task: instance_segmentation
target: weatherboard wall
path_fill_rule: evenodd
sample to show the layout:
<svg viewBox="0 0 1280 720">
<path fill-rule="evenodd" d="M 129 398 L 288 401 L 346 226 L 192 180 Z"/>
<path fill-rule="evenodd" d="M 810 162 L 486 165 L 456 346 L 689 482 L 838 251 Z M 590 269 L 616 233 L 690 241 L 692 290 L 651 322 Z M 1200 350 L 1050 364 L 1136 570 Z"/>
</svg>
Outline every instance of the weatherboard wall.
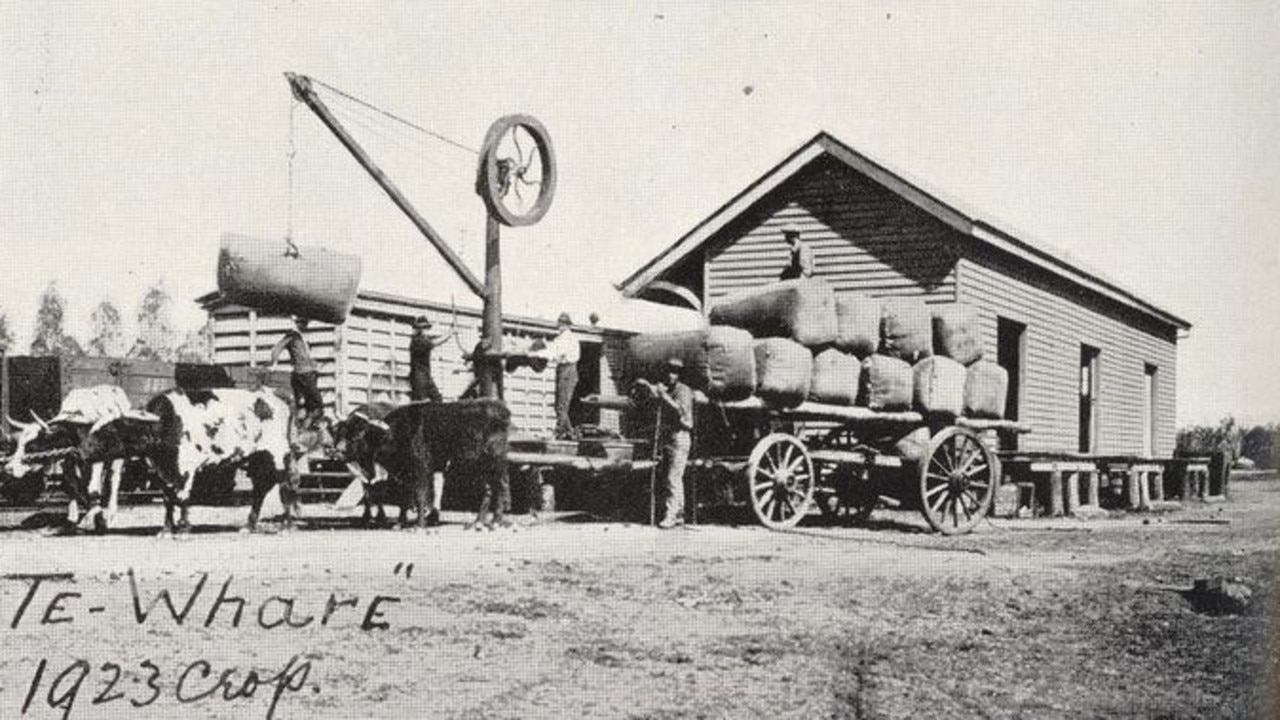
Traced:
<svg viewBox="0 0 1280 720">
<path fill-rule="evenodd" d="M 838 292 L 858 292 L 876 296 L 921 296 L 930 303 L 955 301 L 956 294 L 955 257 L 951 249 L 953 231 L 941 221 L 832 158 L 820 157 L 722 231 L 709 245 L 703 270 L 704 306 L 710 307 L 726 297 L 776 281 L 789 262 L 789 252 L 781 233 L 786 226 L 795 225 L 815 256 L 815 275 L 832 284 Z"/>
<path fill-rule="evenodd" d="M 1080 357 L 1082 343 L 1099 349 L 1097 425 L 1097 455 L 1140 455 L 1144 448 L 1144 379 L 1147 364 L 1156 367 L 1153 457 L 1167 457 L 1173 453 L 1175 439 L 1176 329 L 1146 319 L 1083 291 L 1076 291 L 1016 262 L 992 253 L 972 252 L 958 262 L 958 297 L 980 309 L 983 325 L 984 349 L 987 357 L 996 358 L 998 316 L 1025 324 L 1023 390 L 1020 419 L 1035 430 L 1020 440 L 1021 450 L 1074 452 L 1078 450 Z"/>
</svg>

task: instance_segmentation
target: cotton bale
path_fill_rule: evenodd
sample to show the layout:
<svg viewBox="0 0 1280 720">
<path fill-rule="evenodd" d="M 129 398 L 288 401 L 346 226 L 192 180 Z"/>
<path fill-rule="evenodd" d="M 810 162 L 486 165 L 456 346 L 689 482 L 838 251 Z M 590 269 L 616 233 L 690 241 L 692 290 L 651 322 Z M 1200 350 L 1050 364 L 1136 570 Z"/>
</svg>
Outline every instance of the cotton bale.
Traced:
<svg viewBox="0 0 1280 720">
<path fill-rule="evenodd" d="M 837 331 L 836 347 L 863 359 L 875 352 L 879 341 L 881 313 L 881 304 L 879 300 L 853 293 L 840 293 L 836 299 Z"/>
<path fill-rule="evenodd" d="M 791 339 L 807 347 L 832 344 L 837 339 L 837 326 L 835 294 L 831 286 L 821 280 L 811 279 L 797 279 L 774 283 L 755 291 L 726 300 L 711 309 L 710 319 L 713 324 L 723 324 L 747 330 L 757 338 L 778 337 Z"/>
<path fill-rule="evenodd" d="M 793 407 L 806 400 L 811 386 L 813 358 L 811 351 L 799 343 L 783 338 L 763 338 L 755 340 L 754 347 L 756 370 L 756 395 L 767 403 L 781 407 Z"/>
<path fill-rule="evenodd" d="M 811 379 L 808 397 L 815 402 L 839 405 L 853 405 L 857 399 L 862 368 L 861 363 L 857 356 L 833 347 L 816 352 L 813 356 Z"/>
<path fill-rule="evenodd" d="M 628 339 L 624 359 L 628 379 L 660 380 L 665 377 L 667 361 L 678 358 L 684 365 L 683 378 L 693 389 L 703 391 L 711 398 L 721 400 L 739 400 L 750 396 L 755 391 L 756 371 L 753 338 L 745 330 L 722 326 L 713 326 L 696 330 L 665 333 L 644 333 Z"/>
<path fill-rule="evenodd" d="M 963 365 L 949 357 L 933 356 L 920 361 L 913 367 L 914 403 L 916 409 L 928 415 L 957 416 L 962 414 L 964 407 L 967 372 Z"/>
<path fill-rule="evenodd" d="M 966 366 L 981 359 L 983 355 L 982 329 L 980 315 L 974 306 L 960 302 L 934 307 L 932 315 L 933 354 L 950 358 Z"/>
<path fill-rule="evenodd" d="M 1008 373 L 1004 368 L 993 362 L 981 360 L 967 367 L 967 376 L 965 386 L 964 415 L 976 418 L 1003 419 L 1008 389 Z"/>
<path fill-rule="evenodd" d="M 294 254 L 283 241 L 266 241 L 235 235 L 224 235 L 218 257 L 217 282 L 220 293 L 233 303 L 256 309 L 268 314 L 287 314 L 335 324 L 343 323 L 355 299 L 362 270 L 360 257 L 310 245 L 300 245 Z"/>
<path fill-rule="evenodd" d="M 886 355 L 874 354 L 862 361 L 862 368 L 858 404 L 877 411 L 904 411 L 911 407 L 913 400 L 913 367 L 904 360 Z"/>
<path fill-rule="evenodd" d="M 889 298 L 882 301 L 879 354 L 897 358 L 913 363 L 932 354 L 932 316 L 926 303 L 920 298 Z"/>
</svg>

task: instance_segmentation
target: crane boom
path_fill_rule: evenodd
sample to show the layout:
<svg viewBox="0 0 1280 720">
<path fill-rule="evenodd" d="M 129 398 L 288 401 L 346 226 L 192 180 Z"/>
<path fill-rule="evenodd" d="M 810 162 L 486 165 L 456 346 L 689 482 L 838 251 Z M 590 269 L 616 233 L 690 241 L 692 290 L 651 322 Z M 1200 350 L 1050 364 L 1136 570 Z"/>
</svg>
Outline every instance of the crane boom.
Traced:
<svg viewBox="0 0 1280 720">
<path fill-rule="evenodd" d="M 426 220 L 417 211 L 401 191 L 372 159 L 359 143 L 353 138 L 314 91 L 311 79 L 306 76 L 285 72 L 294 96 L 308 107 L 337 138 L 341 143 L 435 248 L 474 294 L 482 298 L 486 297 L 484 286 L 468 268 L 462 260 Z"/>
</svg>

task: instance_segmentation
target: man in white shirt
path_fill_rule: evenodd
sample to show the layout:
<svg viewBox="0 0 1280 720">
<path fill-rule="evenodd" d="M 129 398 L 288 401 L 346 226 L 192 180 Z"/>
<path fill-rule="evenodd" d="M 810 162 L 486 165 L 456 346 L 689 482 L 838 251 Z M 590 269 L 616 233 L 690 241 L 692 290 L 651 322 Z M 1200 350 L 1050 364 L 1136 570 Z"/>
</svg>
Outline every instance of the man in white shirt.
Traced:
<svg viewBox="0 0 1280 720">
<path fill-rule="evenodd" d="M 571 317 L 566 313 L 561 313 L 557 325 L 557 336 L 547 344 L 544 353 L 556 363 L 556 393 L 555 397 L 556 419 L 555 437 L 559 439 L 572 438 L 573 430 L 569 412 L 571 403 L 578 381 L 577 363 L 580 357 L 580 345 L 578 339 L 573 335 Z"/>
</svg>

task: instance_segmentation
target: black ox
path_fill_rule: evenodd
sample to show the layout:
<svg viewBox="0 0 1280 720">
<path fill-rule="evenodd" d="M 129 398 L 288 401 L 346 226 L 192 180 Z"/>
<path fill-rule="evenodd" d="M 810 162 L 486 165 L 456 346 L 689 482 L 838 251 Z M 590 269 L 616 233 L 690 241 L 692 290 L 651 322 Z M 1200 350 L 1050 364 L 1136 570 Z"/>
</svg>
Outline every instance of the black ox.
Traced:
<svg viewBox="0 0 1280 720">
<path fill-rule="evenodd" d="M 433 487 L 433 478 L 447 469 L 451 478 L 482 482 L 484 491 L 475 523 L 491 526 L 505 524 L 504 513 L 510 501 L 506 457 L 511 413 L 500 400 L 474 399 L 445 403 L 412 403 L 392 408 L 385 405 L 364 406 L 336 425 L 334 433 L 338 451 L 370 483 L 385 475 L 401 501 L 400 522 L 406 523 L 408 505 L 416 512 L 416 525 L 422 528 L 438 519 L 439 489 Z M 365 518 L 369 517 L 370 507 L 366 503 Z"/>
</svg>

